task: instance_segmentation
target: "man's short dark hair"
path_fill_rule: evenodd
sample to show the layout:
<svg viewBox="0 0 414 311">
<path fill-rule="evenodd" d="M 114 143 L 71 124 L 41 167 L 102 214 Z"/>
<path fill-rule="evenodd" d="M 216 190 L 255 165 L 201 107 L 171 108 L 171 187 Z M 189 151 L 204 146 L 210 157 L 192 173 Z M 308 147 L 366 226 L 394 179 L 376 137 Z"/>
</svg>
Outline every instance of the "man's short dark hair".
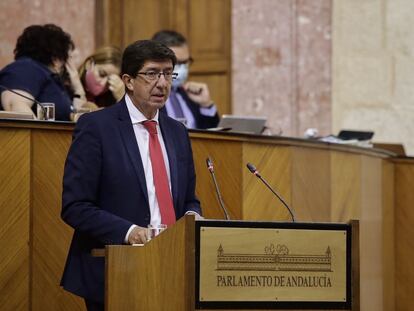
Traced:
<svg viewBox="0 0 414 311">
<path fill-rule="evenodd" d="M 69 52 L 75 48 L 75 46 L 70 35 L 62 30 L 59 26 L 52 24 L 46 24 L 44 25 L 33 25 L 25 28 L 22 34 L 18 37 L 15 49 L 14 50 L 15 59 L 22 57 L 28 57 L 48 66 L 52 64 L 54 60 L 60 60 L 66 62 L 69 56 Z"/>
<path fill-rule="evenodd" d="M 152 40 L 141 40 L 135 42 L 131 44 L 124 50 L 122 58 L 121 74 L 127 74 L 133 77 L 135 77 L 146 61 L 160 61 L 171 60 L 173 67 L 177 63 L 176 57 L 173 51 L 165 45 L 159 42 Z"/>
<path fill-rule="evenodd" d="M 152 40 L 154 40 L 162 43 L 169 47 L 179 47 L 184 45 L 187 44 L 187 41 L 183 35 L 173 30 L 161 30 L 153 35 Z"/>
</svg>

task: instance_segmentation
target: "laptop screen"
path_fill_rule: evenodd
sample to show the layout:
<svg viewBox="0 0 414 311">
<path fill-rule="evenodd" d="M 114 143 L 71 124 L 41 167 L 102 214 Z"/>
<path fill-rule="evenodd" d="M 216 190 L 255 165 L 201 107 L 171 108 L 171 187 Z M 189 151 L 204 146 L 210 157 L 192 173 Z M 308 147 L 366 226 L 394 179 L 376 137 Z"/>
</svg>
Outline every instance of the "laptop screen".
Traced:
<svg viewBox="0 0 414 311">
<path fill-rule="evenodd" d="M 231 132 L 235 132 L 255 134 L 261 134 L 263 131 L 266 123 L 267 117 L 245 116 L 240 116 L 224 114 L 220 120 L 218 127 L 219 130 L 226 130 Z"/>
</svg>

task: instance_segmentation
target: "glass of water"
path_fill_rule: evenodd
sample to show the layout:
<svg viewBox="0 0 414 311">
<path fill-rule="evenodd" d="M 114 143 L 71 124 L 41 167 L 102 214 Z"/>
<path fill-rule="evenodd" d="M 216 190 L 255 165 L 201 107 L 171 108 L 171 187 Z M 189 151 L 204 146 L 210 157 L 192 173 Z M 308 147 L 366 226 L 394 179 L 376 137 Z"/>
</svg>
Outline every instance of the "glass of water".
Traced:
<svg viewBox="0 0 414 311">
<path fill-rule="evenodd" d="M 154 225 L 149 224 L 147 228 L 147 241 L 149 241 L 154 238 L 167 228 L 167 225 L 164 224 Z"/>
<path fill-rule="evenodd" d="M 53 103 L 41 103 L 37 105 L 37 116 L 38 120 L 44 120 L 51 121 L 55 121 L 55 104 Z"/>
</svg>

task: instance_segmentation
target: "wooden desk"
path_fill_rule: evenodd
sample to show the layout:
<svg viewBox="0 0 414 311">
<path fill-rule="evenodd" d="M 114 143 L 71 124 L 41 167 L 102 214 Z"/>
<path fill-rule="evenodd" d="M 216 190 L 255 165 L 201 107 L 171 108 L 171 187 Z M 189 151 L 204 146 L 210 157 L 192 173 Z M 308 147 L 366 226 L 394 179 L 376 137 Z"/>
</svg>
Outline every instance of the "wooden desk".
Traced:
<svg viewBox="0 0 414 311">
<path fill-rule="evenodd" d="M 213 184 L 205 163 L 206 156 L 211 156 L 215 165 L 217 179 L 225 202 L 233 219 L 289 221 L 289 214 L 265 186 L 245 168 L 247 161 L 255 164 L 263 176 L 285 199 L 294 211 L 298 221 L 337 222 L 346 222 L 350 219 L 360 220 L 361 270 L 361 310 L 394 310 L 394 274 L 394 249 L 394 232 L 400 236 L 407 236 L 414 221 L 412 217 L 399 217 L 398 229 L 394 230 L 394 208 L 411 206 L 414 201 L 407 179 L 414 180 L 414 167 L 411 160 L 401 166 L 393 161 L 393 153 L 380 150 L 338 145 L 284 137 L 268 137 L 192 131 L 190 135 L 192 141 L 197 178 L 197 193 L 201 201 L 206 218 L 222 218 L 222 212 L 217 202 Z M 73 124 L 32 121 L 1 120 L 0 125 L 0 245 L 1 252 L 0 269 L 0 309 L 13 310 L 19 308 L 37 310 L 58 310 L 62 306 L 69 310 L 84 310 L 82 300 L 65 292 L 58 286 L 73 230 L 63 223 L 60 218 L 63 168 L 73 129 Z M 397 288 L 414 284 L 414 276 L 407 274 L 413 279 L 398 284 Z M 408 251 L 404 249 L 395 260 L 402 260 Z M 403 272 L 406 266 L 398 266 L 397 271 Z"/>
</svg>

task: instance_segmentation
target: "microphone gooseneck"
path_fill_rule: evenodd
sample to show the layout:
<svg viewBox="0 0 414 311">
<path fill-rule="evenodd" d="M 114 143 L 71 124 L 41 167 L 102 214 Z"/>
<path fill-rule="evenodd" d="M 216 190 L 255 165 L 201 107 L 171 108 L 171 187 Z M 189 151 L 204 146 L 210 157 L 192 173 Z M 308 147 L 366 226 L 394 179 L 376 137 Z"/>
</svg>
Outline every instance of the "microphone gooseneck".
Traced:
<svg viewBox="0 0 414 311">
<path fill-rule="evenodd" d="M 266 186 L 280 201 L 286 208 L 289 212 L 293 223 L 294 221 L 295 223 L 295 218 L 293 212 L 284 200 L 268 183 L 265 179 L 263 179 L 254 165 L 250 163 L 246 163 L 248 164 L 246 165 L 250 172 L 260 179 Z"/>
<path fill-rule="evenodd" d="M 21 97 L 29 100 L 33 102 L 37 105 L 42 109 L 43 113 L 45 113 L 45 109 L 41 103 L 35 99 L 19 93 L 5 86 L 0 84 L 0 88 L 1 88 L 17 95 Z"/>
<path fill-rule="evenodd" d="M 206 160 L 207 167 L 211 174 L 215 188 L 219 203 L 223 211 L 226 220 L 230 220 L 230 218 L 226 208 L 225 207 L 220 191 L 218 185 L 215 175 L 213 163 L 210 157 L 209 156 Z"/>
</svg>

